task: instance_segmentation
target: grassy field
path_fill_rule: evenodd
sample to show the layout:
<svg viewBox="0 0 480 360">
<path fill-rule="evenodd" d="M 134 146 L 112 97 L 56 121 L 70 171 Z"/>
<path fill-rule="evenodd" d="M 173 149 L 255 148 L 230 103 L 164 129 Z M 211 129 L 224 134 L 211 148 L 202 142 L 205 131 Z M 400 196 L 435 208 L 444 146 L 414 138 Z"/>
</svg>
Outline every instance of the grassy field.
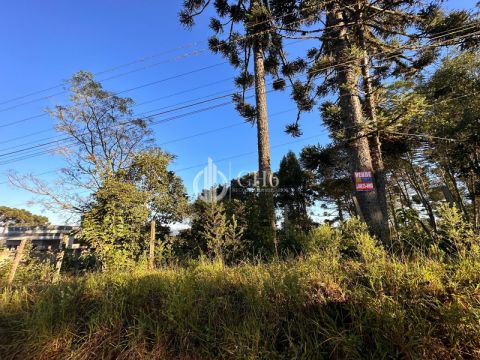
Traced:
<svg viewBox="0 0 480 360">
<path fill-rule="evenodd" d="M 65 276 L 54 284 L 46 275 L 34 281 L 20 276 L 14 288 L 2 290 L 0 301 L 0 359 L 339 359 L 441 359 L 480 358 L 480 258 L 477 246 L 462 255 L 446 258 L 432 254 L 399 258 L 390 256 L 368 236 L 361 234 L 355 237 L 354 254 L 344 255 L 337 245 L 325 243 L 317 253 L 307 257 L 261 264 L 246 263 L 228 267 L 219 262 L 197 261 L 183 267 L 170 267 L 150 272 L 139 270 L 124 272 L 96 273 L 73 277 Z"/>
</svg>

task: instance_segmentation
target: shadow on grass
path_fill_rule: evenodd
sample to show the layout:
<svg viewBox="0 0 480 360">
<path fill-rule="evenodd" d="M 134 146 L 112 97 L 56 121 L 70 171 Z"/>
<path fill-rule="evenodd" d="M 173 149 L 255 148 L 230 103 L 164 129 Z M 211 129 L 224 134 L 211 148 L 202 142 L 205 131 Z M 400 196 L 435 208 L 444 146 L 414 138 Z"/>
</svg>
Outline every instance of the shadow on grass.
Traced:
<svg viewBox="0 0 480 360">
<path fill-rule="evenodd" d="M 350 282 L 336 283 L 322 275 L 322 271 L 314 266 L 308 271 L 300 271 L 296 265 L 272 266 L 248 266 L 229 268 L 214 264 L 206 264 L 193 269 L 160 270 L 152 274 L 139 273 L 99 274 L 47 286 L 17 289 L 2 298 L 0 318 L 0 359 L 143 359 L 147 358 L 170 359 L 312 359 L 409 358 L 442 359 L 480 356 L 474 352 L 480 345 L 478 294 L 464 292 L 446 297 L 445 293 L 414 292 L 408 283 L 398 287 L 372 287 L 363 273 L 350 274 Z"/>
</svg>

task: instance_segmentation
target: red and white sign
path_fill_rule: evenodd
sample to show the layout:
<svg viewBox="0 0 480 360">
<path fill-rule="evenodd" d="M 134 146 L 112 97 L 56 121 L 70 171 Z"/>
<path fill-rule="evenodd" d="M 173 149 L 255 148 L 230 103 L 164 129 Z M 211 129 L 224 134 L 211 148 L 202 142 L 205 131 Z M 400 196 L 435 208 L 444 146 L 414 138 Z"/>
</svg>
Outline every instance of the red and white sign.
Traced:
<svg viewBox="0 0 480 360">
<path fill-rule="evenodd" d="M 362 172 L 355 172 L 355 187 L 356 191 L 370 191 L 374 190 L 373 180 L 371 171 L 366 171 Z"/>
</svg>

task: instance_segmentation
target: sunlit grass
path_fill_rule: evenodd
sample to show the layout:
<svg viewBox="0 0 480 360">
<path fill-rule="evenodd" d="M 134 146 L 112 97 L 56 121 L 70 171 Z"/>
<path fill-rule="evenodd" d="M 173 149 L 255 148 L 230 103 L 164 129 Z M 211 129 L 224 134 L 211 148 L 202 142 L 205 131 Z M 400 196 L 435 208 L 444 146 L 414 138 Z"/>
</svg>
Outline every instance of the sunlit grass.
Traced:
<svg viewBox="0 0 480 360">
<path fill-rule="evenodd" d="M 480 294 L 478 284 L 467 280 L 467 272 L 478 271 L 478 260 L 470 258 L 449 265 L 424 257 L 402 261 L 391 257 L 365 238 L 359 247 L 360 257 L 356 260 L 318 254 L 307 258 L 266 264 L 227 266 L 219 262 L 200 261 L 185 268 L 167 268 L 148 273 L 142 270 L 126 272 L 97 273 L 75 278 L 66 278 L 56 284 L 41 282 L 20 285 L 8 291 L 4 289 L 0 298 L 0 358 L 5 359 L 71 358 L 76 359 L 140 359 L 144 358 L 173 359 L 224 359 L 409 358 L 480 358 Z"/>
</svg>

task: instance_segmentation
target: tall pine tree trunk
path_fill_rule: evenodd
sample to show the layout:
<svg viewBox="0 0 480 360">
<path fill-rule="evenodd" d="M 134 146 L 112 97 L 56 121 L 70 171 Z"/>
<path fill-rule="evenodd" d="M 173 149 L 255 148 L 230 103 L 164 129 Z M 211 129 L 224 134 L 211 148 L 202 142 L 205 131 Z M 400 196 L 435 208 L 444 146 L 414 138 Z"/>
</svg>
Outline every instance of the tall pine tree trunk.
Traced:
<svg viewBox="0 0 480 360">
<path fill-rule="evenodd" d="M 373 126 L 377 127 L 377 129 L 369 140 L 370 146 L 375 184 L 378 200 L 381 207 L 383 227 L 385 230 L 381 238 L 386 244 L 390 237 L 388 218 L 388 209 L 386 183 L 385 169 L 381 149 L 381 143 L 378 128 L 376 108 L 376 102 L 370 71 L 369 59 L 365 43 L 364 34 L 364 29 L 360 35 L 360 45 L 362 46 L 364 53 L 361 66 L 362 68 L 363 86 L 365 94 L 365 106 L 367 115 Z"/>
<path fill-rule="evenodd" d="M 255 85 L 256 108 L 257 114 L 257 138 L 259 165 L 259 175 L 262 183 L 262 187 L 259 198 L 260 204 L 260 222 L 265 242 L 267 246 L 273 245 L 275 254 L 278 255 L 278 249 L 275 231 L 275 213 L 273 192 L 271 192 L 271 180 L 272 174 L 270 160 L 270 152 L 268 122 L 265 76 L 264 59 L 264 51 L 260 41 L 256 39 L 253 46 Z M 261 0 L 252 0 L 251 7 L 262 6 Z"/>
<path fill-rule="evenodd" d="M 357 74 L 359 69 L 359 65 L 351 62 L 344 64 L 351 59 L 349 46 L 347 40 L 347 33 L 342 12 L 337 9 L 332 9 L 328 16 L 328 21 L 327 26 L 331 26 L 334 29 L 332 33 L 337 39 L 336 45 L 333 51 L 338 63 L 342 63 L 345 65 L 339 66 L 337 76 L 338 87 L 340 91 L 340 105 L 342 116 L 343 125 L 346 130 L 347 137 L 350 141 L 347 145 L 350 156 L 350 166 L 352 173 L 356 171 L 373 171 L 372 159 L 368 140 L 364 133 L 364 122 L 361 103 L 358 93 L 358 79 Z M 357 192 L 356 196 L 362 216 L 372 233 L 384 242 L 388 242 L 388 227 L 385 229 L 385 220 L 376 190 L 372 191 Z"/>
</svg>

